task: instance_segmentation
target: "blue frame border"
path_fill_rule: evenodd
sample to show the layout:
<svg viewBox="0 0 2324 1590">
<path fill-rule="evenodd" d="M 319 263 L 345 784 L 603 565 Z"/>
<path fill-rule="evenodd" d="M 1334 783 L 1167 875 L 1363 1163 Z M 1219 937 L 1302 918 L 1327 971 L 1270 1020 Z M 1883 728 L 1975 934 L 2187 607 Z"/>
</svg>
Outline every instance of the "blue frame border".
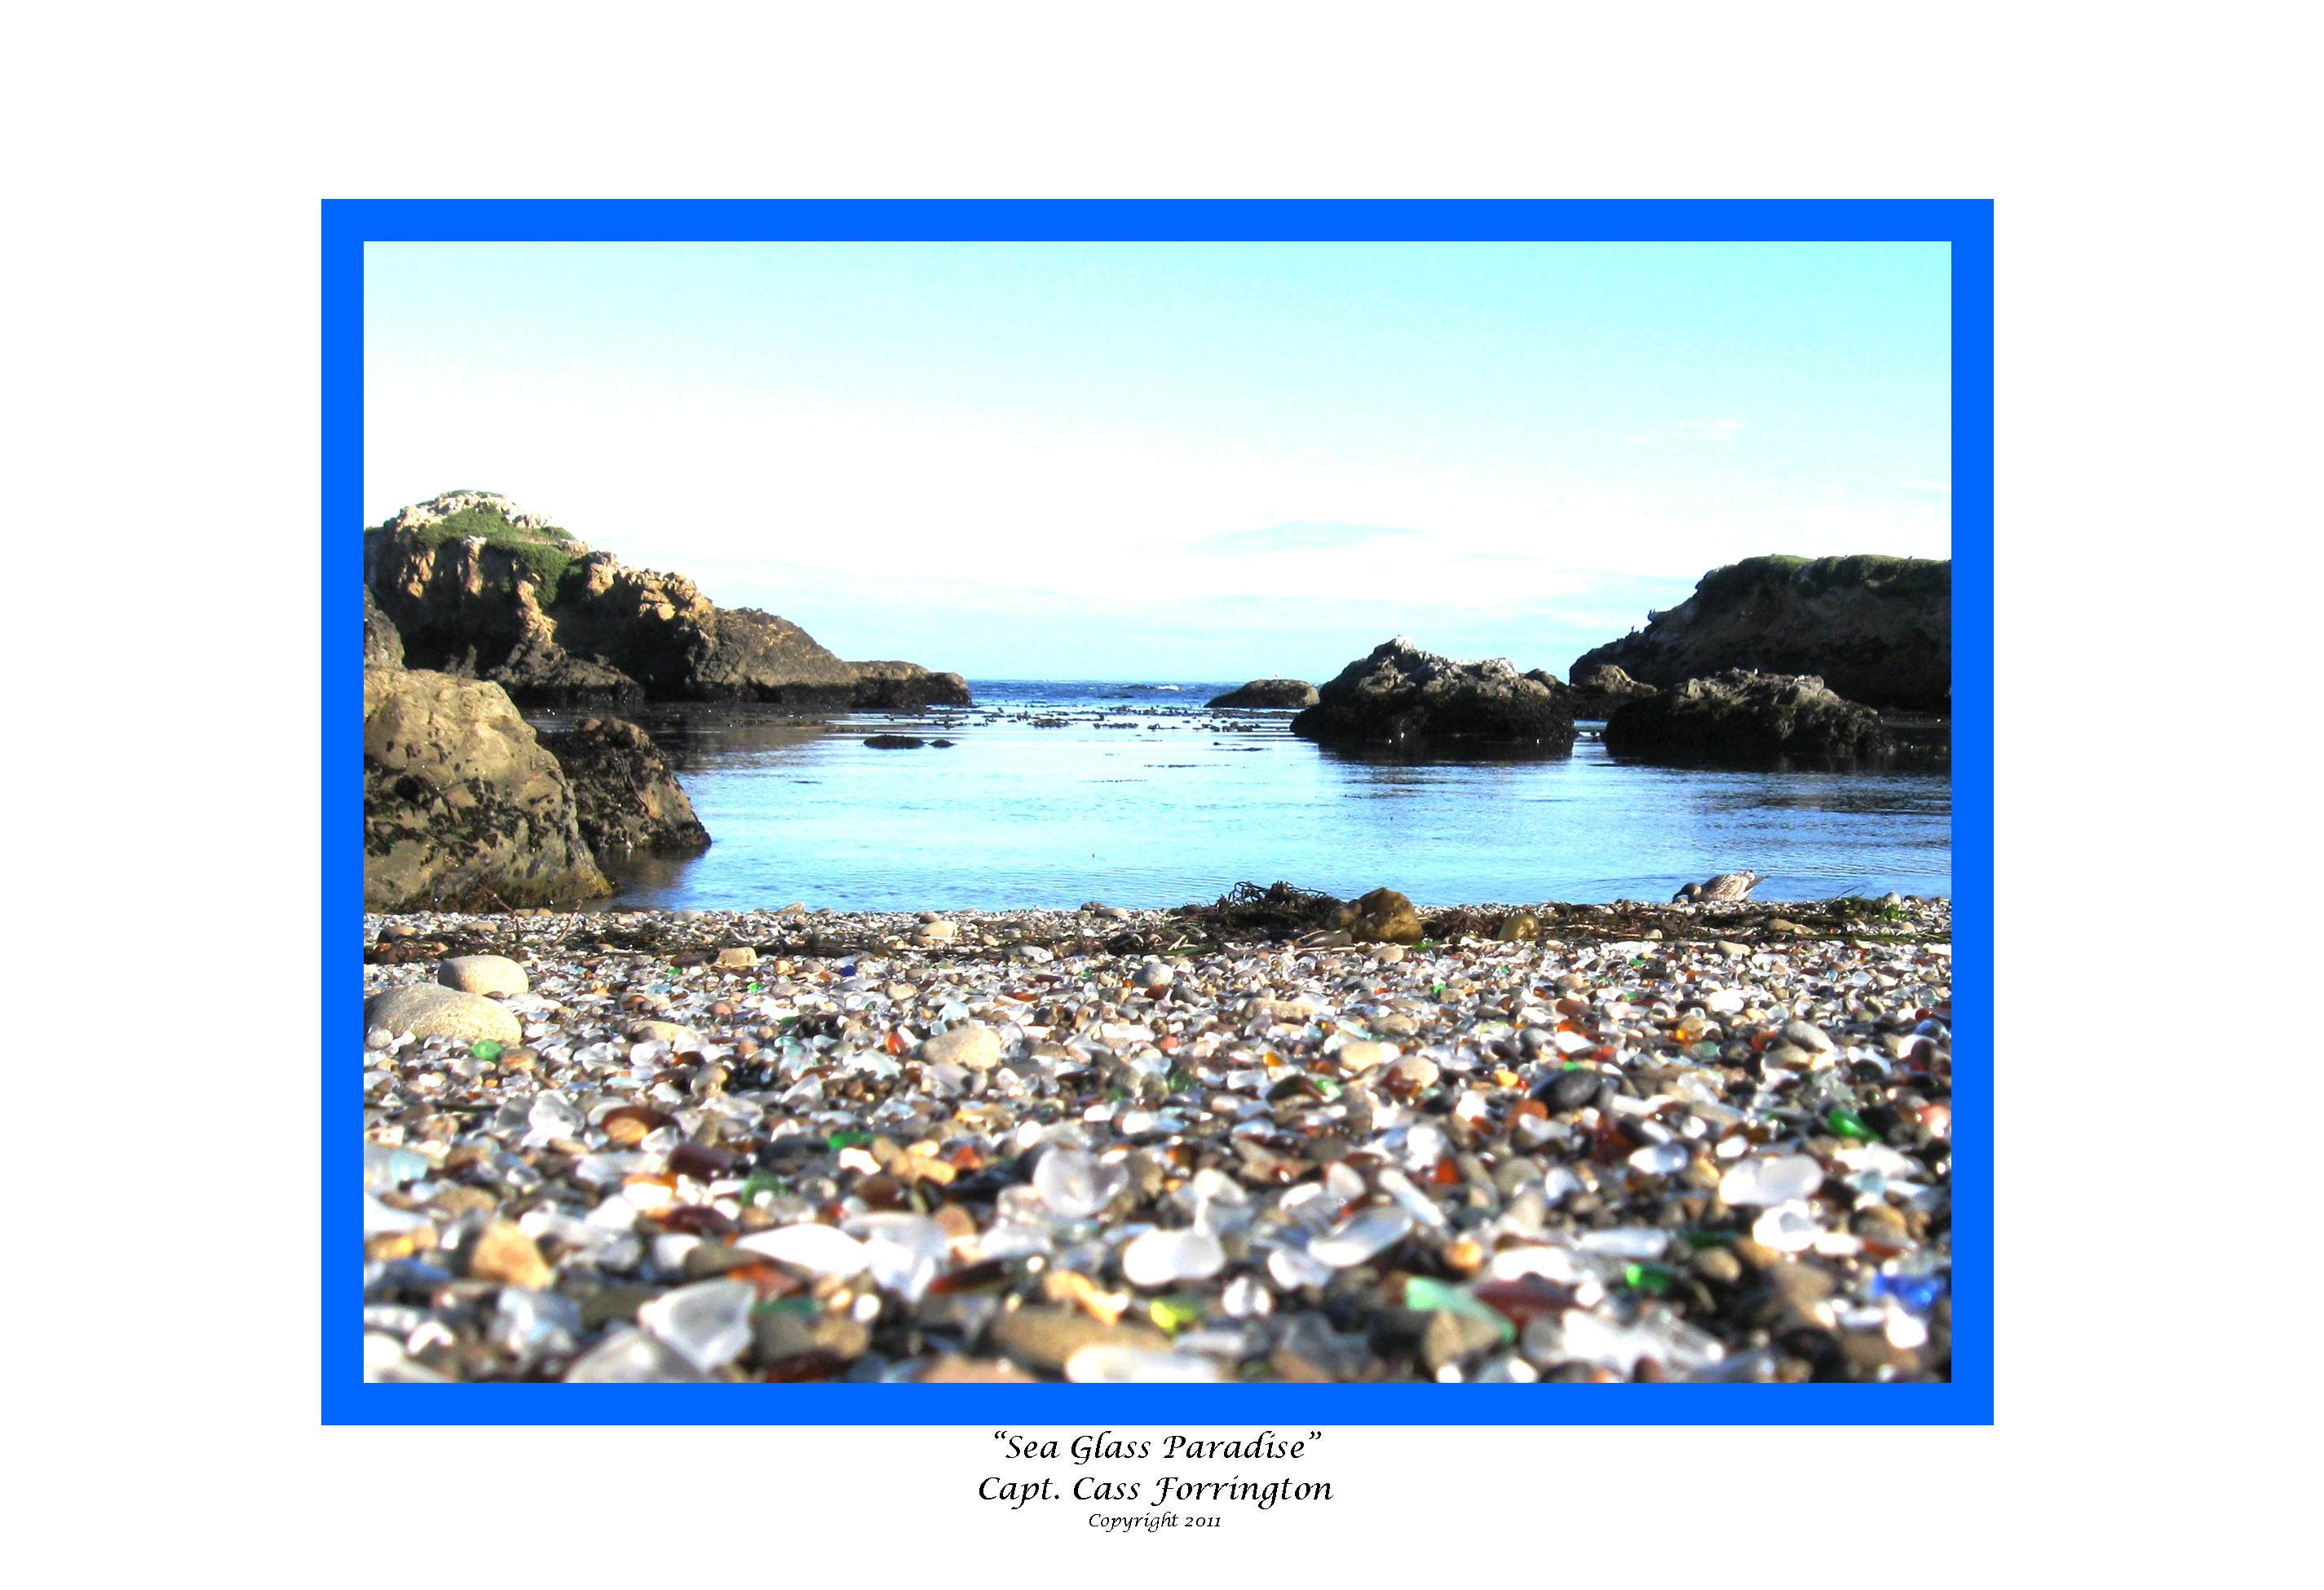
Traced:
<svg viewBox="0 0 2324 1590">
<path fill-rule="evenodd" d="M 456 200 L 322 201 L 321 543 L 323 1080 L 320 1117 L 322 1187 L 350 1190 L 323 1200 L 320 1421 L 327 1424 L 647 1422 L 775 1424 L 1990 1424 L 1993 1420 L 1994 864 L 1993 207 L 1990 200 Z M 472 1385 L 455 1388 L 363 1383 L 356 1268 L 359 1095 L 340 1086 L 335 1055 L 360 1021 L 362 897 L 358 629 L 364 446 L 364 244 L 389 241 L 1591 241 L 1947 242 L 1951 247 L 1951 391 L 1954 631 L 1952 860 L 1955 930 L 1952 1381 L 1940 1385 L 1292 1386 Z"/>
</svg>

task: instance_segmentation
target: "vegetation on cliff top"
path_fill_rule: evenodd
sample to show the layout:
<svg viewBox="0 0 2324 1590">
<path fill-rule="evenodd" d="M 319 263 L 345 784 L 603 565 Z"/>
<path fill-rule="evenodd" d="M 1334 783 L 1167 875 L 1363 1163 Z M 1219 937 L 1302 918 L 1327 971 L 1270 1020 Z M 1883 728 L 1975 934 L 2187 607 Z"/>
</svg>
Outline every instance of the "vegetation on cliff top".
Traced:
<svg viewBox="0 0 2324 1590">
<path fill-rule="evenodd" d="M 1859 554 L 1812 559 L 1788 555 L 1767 555 L 1748 558 L 1708 573 L 1697 585 L 1696 594 L 1718 603 L 1731 599 L 1755 584 L 1796 584 L 1809 597 L 1842 587 L 1858 587 L 1886 597 L 1918 598 L 1950 594 L 1950 561 L 1868 554 Z"/>
<path fill-rule="evenodd" d="M 512 524 L 497 509 L 474 505 L 408 528 L 424 548 L 433 549 L 456 541 L 476 538 L 515 556 L 539 580 L 545 597 L 556 593 L 575 558 L 571 547 L 576 538 L 567 530 L 553 525 L 522 528 Z M 366 538 L 386 534 L 389 527 L 383 524 L 365 530 Z"/>
</svg>

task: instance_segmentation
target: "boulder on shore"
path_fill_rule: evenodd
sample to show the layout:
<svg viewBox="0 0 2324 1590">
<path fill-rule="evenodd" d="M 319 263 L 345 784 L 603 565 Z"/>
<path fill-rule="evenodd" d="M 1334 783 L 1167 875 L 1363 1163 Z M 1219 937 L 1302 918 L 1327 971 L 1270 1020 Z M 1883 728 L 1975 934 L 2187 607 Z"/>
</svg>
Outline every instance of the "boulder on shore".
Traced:
<svg viewBox="0 0 2324 1590">
<path fill-rule="evenodd" d="M 641 850 L 693 855 L 712 842 L 677 778 L 650 737 L 638 725 L 618 718 L 589 718 L 571 731 L 540 732 L 540 742 L 557 760 L 572 789 L 582 836 L 599 858 Z"/>
<path fill-rule="evenodd" d="M 1608 719 L 1603 741 L 1610 755 L 1641 759 L 1747 767 L 1803 767 L 1833 768 L 1884 766 L 1897 749 L 1873 710 L 1838 696 L 1815 676 L 1768 675 L 1730 670 L 1712 677 L 1689 680 L 1671 691 L 1627 702 Z"/>
<path fill-rule="evenodd" d="M 1256 679 L 1210 700 L 1207 704 L 1210 708 L 1256 710 L 1300 710 L 1318 704 L 1319 694 L 1315 686 L 1304 680 L 1278 678 Z"/>
<path fill-rule="evenodd" d="M 1813 559 L 1772 556 L 1749 558 L 1705 574 L 1690 598 L 1674 609 L 1654 614 L 1644 629 L 1584 654 L 1570 670 L 1578 685 L 1602 665 L 1618 666 L 1636 680 L 1666 689 L 1730 669 L 1818 676 L 1848 699 L 1875 707 L 1942 713 L 1950 710 L 1950 561 L 1857 555 Z"/>
<path fill-rule="evenodd" d="M 1457 661 L 1425 651 L 1399 636 L 1378 647 L 1320 688 L 1318 703 L 1300 712 L 1290 723 L 1293 733 L 1324 744 L 1352 748 L 1379 747 L 1407 754 L 1456 753 L 1464 749 L 1493 749 L 1561 755 L 1570 750 L 1575 731 L 1570 699 L 1539 680 L 1521 675 L 1506 660 Z"/>
<path fill-rule="evenodd" d="M 613 892 L 581 832 L 573 792 L 558 763 L 499 685 L 427 670 L 370 668 L 364 674 L 364 904 L 367 911 L 491 909 L 571 904 Z"/>
</svg>

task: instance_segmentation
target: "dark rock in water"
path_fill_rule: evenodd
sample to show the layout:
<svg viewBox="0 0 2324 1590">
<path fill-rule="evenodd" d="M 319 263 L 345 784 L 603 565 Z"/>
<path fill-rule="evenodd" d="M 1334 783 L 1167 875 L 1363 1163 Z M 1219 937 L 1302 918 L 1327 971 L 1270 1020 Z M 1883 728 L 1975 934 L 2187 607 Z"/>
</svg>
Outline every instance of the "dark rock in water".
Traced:
<svg viewBox="0 0 2324 1590">
<path fill-rule="evenodd" d="M 924 748 L 928 742 L 920 737 L 894 733 L 878 733 L 864 738 L 862 743 L 870 748 L 908 749 Z"/>
<path fill-rule="evenodd" d="M 1877 707 L 1948 712 L 1950 678 L 1950 562 L 1859 555 L 1812 560 L 1784 556 L 1758 556 L 1711 571 L 1680 607 L 1652 615 L 1646 629 L 1584 654 L 1571 669 L 1578 683 L 1604 665 L 1617 665 L 1639 681 L 1667 689 L 1691 679 L 1736 668 L 1820 676 L 1846 698 Z"/>
<path fill-rule="evenodd" d="M 1211 699 L 1207 704 L 1213 708 L 1266 710 L 1301 710 L 1316 704 L 1320 696 L 1315 687 L 1304 680 L 1272 678 L 1254 680 L 1238 688 Z"/>
<path fill-rule="evenodd" d="M 404 653 L 401 635 L 366 587 L 364 593 L 364 667 L 399 667 L 404 666 Z"/>
<path fill-rule="evenodd" d="M 639 850 L 692 855 L 709 846 L 710 839 L 674 774 L 646 731 L 624 720 L 592 718 L 570 731 L 540 732 L 540 741 L 557 759 L 573 789 L 581 832 L 600 858 Z"/>
<path fill-rule="evenodd" d="M 407 509 L 364 535 L 364 583 L 387 620 L 401 632 L 408 664 L 493 680 L 526 705 L 632 710 L 650 701 L 762 703 L 801 711 L 905 709 L 970 703 L 964 680 L 905 662 L 850 663 L 829 652 L 794 623 L 754 609 L 719 609 L 682 575 L 630 567 L 493 493 L 456 492 Z"/>
<path fill-rule="evenodd" d="M 931 749 L 952 749 L 956 742 L 949 739 L 938 738 L 928 741 Z"/>
<path fill-rule="evenodd" d="M 431 671 L 371 668 L 364 675 L 364 897 L 366 911 L 430 909 L 468 910 L 571 904 L 613 892 L 580 830 L 574 795 L 559 766 L 499 685 Z"/>
<path fill-rule="evenodd" d="M 1463 663 L 1425 651 L 1400 636 L 1353 663 L 1319 690 L 1319 702 L 1292 720 L 1292 732 L 1326 745 L 1385 748 L 1412 754 L 1457 754 L 1469 748 L 1520 748 L 1545 755 L 1569 752 L 1575 734 L 1570 701 L 1540 680 L 1521 675 L 1504 658 Z"/>
<path fill-rule="evenodd" d="M 1664 694 L 1627 702 L 1608 720 L 1603 740 L 1609 754 L 1642 759 L 1748 767 L 1803 767 L 1834 768 L 1884 766 L 1894 758 L 1896 747 L 1872 710 L 1838 696 L 1814 676 L 1777 676 L 1730 670 L 1711 678 L 1691 679 Z"/>
</svg>

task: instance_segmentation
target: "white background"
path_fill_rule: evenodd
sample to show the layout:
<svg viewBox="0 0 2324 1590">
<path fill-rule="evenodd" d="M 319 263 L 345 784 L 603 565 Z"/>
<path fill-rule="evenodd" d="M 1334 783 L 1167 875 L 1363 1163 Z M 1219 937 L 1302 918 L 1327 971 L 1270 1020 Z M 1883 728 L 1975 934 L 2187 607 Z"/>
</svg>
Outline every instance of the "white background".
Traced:
<svg viewBox="0 0 2324 1590">
<path fill-rule="evenodd" d="M 2312 627 L 2317 363 L 2312 201 L 2313 92 L 2278 7 L 1982 6 L 927 6 L 609 8 L 466 5 L 46 8 L 11 26 L 7 478 L 18 845 L 11 854 L 8 1355 L 15 1560 L 29 1575 L 406 1585 L 457 1578 L 1111 1579 L 1207 1571 L 1257 1584 L 1317 1571 L 1429 1585 L 1599 1572 L 1803 1584 L 2241 1579 L 2289 1522 L 2312 1325 L 2314 1011 L 2312 931 L 2273 932 L 2257 897 L 2311 895 L 2316 847 L 2292 818 L 2315 713 L 2250 722 Z M 1995 197 L 1998 201 L 2001 928 L 1999 1426 L 1987 1430 L 1333 1430 L 1306 1473 L 1339 1484 L 1333 1506 L 1235 1518 L 1226 1535 L 1099 1541 L 1070 1506 L 1007 1520 L 971 1499 L 991 1443 L 982 1430 L 376 1431 L 316 1428 L 316 1098 L 341 1058 L 317 1042 L 317 207 L 320 196 Z"/>
</svg>

